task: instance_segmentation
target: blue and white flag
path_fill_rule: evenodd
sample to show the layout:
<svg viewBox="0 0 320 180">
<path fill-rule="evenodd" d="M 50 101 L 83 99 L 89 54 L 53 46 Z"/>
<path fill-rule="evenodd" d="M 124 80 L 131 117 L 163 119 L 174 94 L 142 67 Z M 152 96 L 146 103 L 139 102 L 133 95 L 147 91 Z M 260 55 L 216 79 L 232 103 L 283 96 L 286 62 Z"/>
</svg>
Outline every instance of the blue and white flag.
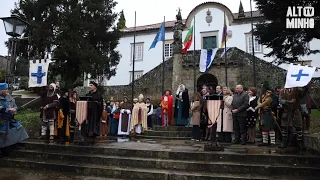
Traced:
<svg viewBox="0 0 320 180">
<path fill-rule="evenodd" d="M 221 55 L 222 58 L 225 54 L 231 47 L 226 47 L 228 48 L 224 48 L 224 50 Z"/>
<path fill-rule="evenodd" d="M 36 60 L 34 63 L 33 60 L 31 60 L 29 65 L 29 80 L 28 87 L 40 87 L 47 86 L 47 80 L 49 64 L 52 62 L 48 59 L 46 60 L 42 59 L 40 63 L 40 60 Z"/>
<path fill-rule="evenodd" d="M 149 49 L 149 50 L 156 47 L 156 44 L 160 41 L 164 41 L 165 39 L 165 23 L 162 23 L 162 24 L 154 40 Z"/>
<path fill-rule="evenodd" d="M 206 71 L 211 65 L 214 59 L 217 52 L 218 48 L 214 48 L 216 49 L 202 49 L 201 51 L 200 60 L 199 64 L 200 72 L 206 72 Z"/>
<path fill-rule="evenodd" d="M 302 87 L 306 86 L 311 80 L 316 69 L 316 67 L 303 66 L 299 65 L 290 64 L 290 65 L 287 71 L 286 81 L 285 88 Z"/>
</svg>

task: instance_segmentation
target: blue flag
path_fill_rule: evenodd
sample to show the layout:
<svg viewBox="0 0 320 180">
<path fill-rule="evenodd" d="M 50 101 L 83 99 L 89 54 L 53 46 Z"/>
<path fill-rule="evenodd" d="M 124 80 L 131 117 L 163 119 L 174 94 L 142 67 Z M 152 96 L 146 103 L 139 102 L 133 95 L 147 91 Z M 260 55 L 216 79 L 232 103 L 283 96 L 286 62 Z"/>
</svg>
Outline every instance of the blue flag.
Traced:
<svg viewBox="0 0 320 180">
<path fill-rule="evenodd" d="M 161 27 L 160 27 L 159 31 L 156 36 L 154 40 L 149 49 L 149 50 L 153 48 L 155 48 L 156 44 L 160 41 L 164 41 L 165 39 L 165 23 L 162 23 Z"/>
</svg>

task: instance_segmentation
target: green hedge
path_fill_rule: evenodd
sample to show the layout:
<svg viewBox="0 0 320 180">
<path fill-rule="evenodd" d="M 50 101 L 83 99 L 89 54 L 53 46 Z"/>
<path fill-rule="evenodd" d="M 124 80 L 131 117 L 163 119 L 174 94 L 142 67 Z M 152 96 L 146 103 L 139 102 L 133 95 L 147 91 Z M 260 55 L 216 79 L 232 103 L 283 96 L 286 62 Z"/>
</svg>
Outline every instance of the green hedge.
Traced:
<svg viewBox="0 0 320 180">
<path fill-rule="evenodd" d="M 39 119 L 40 113 L 39 111 L 35 111 L 30 109 L 20 109 L 22 110 L 18 110 L 17 114 L 15 115 L 15 119 L 21 123 L 26 129 L 31 129 L 35 126 L 37 126 L 40 122 L 40 117 Z"/>
</svg>

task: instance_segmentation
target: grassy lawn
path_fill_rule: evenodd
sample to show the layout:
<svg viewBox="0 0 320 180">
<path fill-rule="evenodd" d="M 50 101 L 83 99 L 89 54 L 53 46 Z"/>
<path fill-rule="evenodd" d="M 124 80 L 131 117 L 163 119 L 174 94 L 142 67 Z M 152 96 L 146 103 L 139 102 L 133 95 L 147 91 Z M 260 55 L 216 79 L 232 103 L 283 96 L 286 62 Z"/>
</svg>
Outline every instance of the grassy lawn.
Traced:
<svg viewBox="0 0 320 180">
<path fill-rule="evenodd" d="M 40 117 L 39 119 L 40 113 L 40 112 L 33 111 L 29 109 L 24 109 L 26 110 L 18 110 L 18 112 L 16 116 L 15 114 L 15 119 L 21 123 L 26 129 L 30 129 L 34 127 L 35 126 L 40 123 Z"/>
<path fill-rule="evenodd" d="M 311 113 L 311 117 L 310 132 L 313 133 L 320 133 L 320 111 L 316 109 L 312 109 Z"/>
</svg>

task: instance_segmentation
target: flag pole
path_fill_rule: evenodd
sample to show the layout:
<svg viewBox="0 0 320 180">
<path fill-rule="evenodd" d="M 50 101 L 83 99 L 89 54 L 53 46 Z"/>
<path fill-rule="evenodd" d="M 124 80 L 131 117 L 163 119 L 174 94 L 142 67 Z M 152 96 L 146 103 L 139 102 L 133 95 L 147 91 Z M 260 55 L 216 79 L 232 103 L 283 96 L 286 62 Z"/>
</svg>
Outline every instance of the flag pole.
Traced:
<svg viewBox="0 0 320 180">
<path fill-rule="evenodd" d="M 195 53 L 196 49 L 195 40 L 195 29 L 196 31 L 195 26 L 195 17 L 194 15 L 193 28 L 193 43 L 194 47 L 193 50 L 194 48 L 193 53 L 193 63 L 194 79 L 194 93 L 198 92 L 197 91 L 196 88 L 197 90 L 196 85 L 197 87 L 196 82 L 196 60 Z"/>
<path fill-rule="evenodd" d="M 256 87 L 256 64 L 255 59 L 254 44 L 253 26 L 253 19 L 252 4 L 252 0 L 250 0 L 250 4 L 251 18 L 251 34 L 252 50 L 252 56 L 253 72 L 253 86 Z"/>
<path fill-rule="evenodd" d="M 224 48 L 225 54 L 224 53 L 225 64 L 225 79 L 226 87 L 228 87 L 228 75 L 227 70 L 228 66 L 227 55 L 227 48 L 226 50 L 227 46 L 226 47 L 227 39 L 227 35 L 225 35 L 225 41 Z M 225 17 L 224 21 L 226 22 L 226 18 L 225 13 L 224 11 L 224 19 Z M 227 33 L 226 31 L 225 33 Z"/>
<path fill-rule="evenodd" d="M 162 42 L 162 90 L 161 94 L 162 96 L 165 90 L 165 84 L 164 86 L 165 82 L 165 53 L 164 55 L 165 51 L 165 31 L 166 33 L 165 28 L 165 17 L 164 15 L 164 20 L 163 24 L 164 28 L 164 38 Z"/>
<path fill-rule="evenodd" d="M 135 10 L 134 21 L 134 35 L 133 50 L 132 65 L 132 81 L 131 83 L 132 87 L 131 91 L 132 97 L 132 102 L 133 104 L 134 94 L 134 82 L 135 78 L 134 80 L 135 64 L 135 57 L 136 41 L 136 12 Z"/>
</svg>

